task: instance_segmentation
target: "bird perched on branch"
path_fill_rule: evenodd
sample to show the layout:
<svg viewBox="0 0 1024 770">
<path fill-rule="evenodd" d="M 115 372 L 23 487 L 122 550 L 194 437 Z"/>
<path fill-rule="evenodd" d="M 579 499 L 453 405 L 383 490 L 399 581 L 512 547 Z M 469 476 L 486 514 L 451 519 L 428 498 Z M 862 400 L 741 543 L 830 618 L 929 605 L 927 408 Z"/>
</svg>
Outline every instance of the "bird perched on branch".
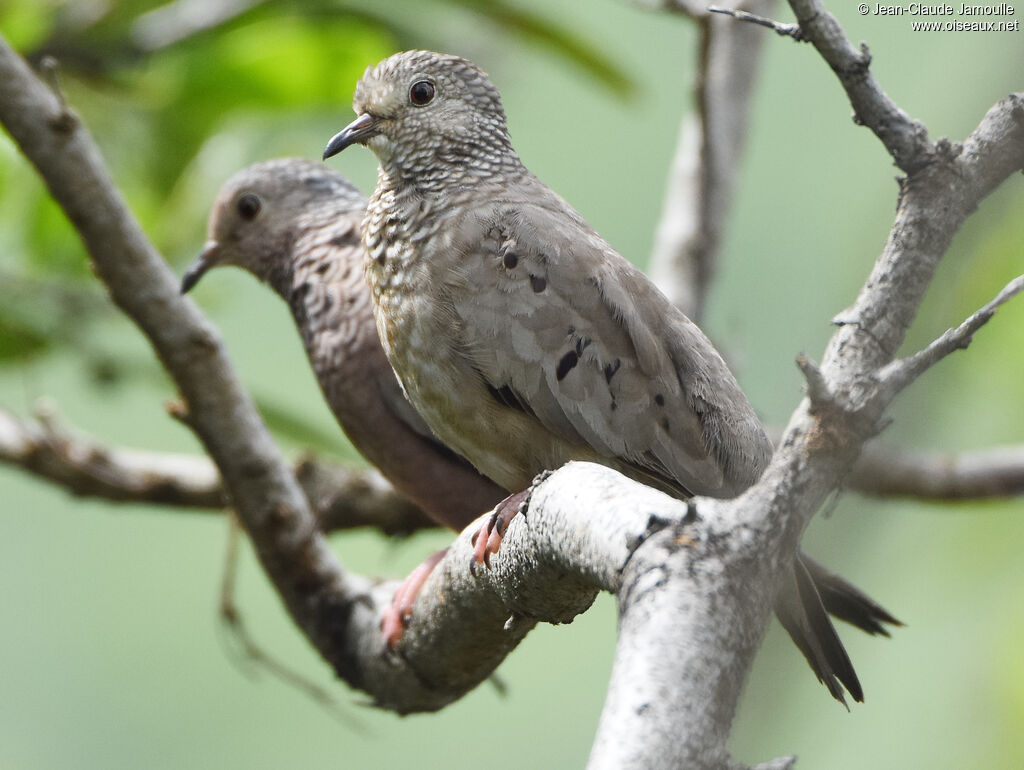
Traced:
<svg viewBox="0 0 1024 770">
<path fill-rule="evenodd" d="M 422 50 L 396 54 L 367 70 L 354 91 L 355 120 L 328 142 L 325 159 L 358 142 L 371 148 L 381 164 L 363 225 L 363 238 L 378 330 L 385 350 L 410 400 L 439 438 L 508 490 L 525 489 L 537 473 L 572 460 L 595 461 L 681 498 L 697 495 L 732 498 L 760 478 L 773 450 L 761 424 L 723 359 L 700 329 L 668 301 L 641 272 L 606 243 L 573 208 L 524 167 L 510 141 L 500 95 L 485 73 L 466 59 Z M 809 560 L 798 558 L 776 605 L 776 613 L 833 697 L 843 701 L 843 685 L 858 702 L 863 694 L 850 661 L 822 605 L 870 633 L 884 633 L 883 623 L 897 621 L 854 587 Z"/>
<path fill-rule="evenodd" d="M 256 163 L 236 173 L 222 186 L 208 220 L 208 243 L 183 278 L 182 290 L 187 293 L 211 267 L 237 265 L 266 283 L 288 303 L 308 356 L 329 407 L 355 448 L 390 480 L 394 487 L 440 524 L 460 530 L 504 497 L 504 492 L 439 441 L 407 401 L 381 347 L 374 323 L 359 231 L 367 201 L 350 182 L 322 164 L 295 157 Z"/>
</svg>

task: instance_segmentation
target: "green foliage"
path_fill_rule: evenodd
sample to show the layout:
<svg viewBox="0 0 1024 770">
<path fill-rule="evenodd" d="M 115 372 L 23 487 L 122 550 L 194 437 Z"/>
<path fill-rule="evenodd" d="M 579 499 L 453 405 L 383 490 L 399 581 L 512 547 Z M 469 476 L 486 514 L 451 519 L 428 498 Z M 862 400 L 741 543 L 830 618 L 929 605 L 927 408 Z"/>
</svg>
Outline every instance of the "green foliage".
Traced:
<svg viewBox="0 0 1024 770">
<path fill-rule="evenodd" d="M 629 96 L 635 90 L 635 84 L 617 63 L 610 59 L 606 53 L 573 29 L 552 23 L 549 19 L 535 12 L 497 0 L 447 0 L 454 5 L 465 6 L 483 15 L 499 26 L 507 33 L 519 35 L 561 56 L 619 96 Z"/>
<path fill-rule="evenodd" d="M 167 204 L 188 168 L 213 138 L 242 124 L 301 123 L 322 112 L 348 104 L 354 83 L 367 65 L 402 47 L 426 44 L 405 26 L 402 8 L 381 9 L 375 4 L 272 1 L 223 4 L 224 14 L 208 27 L 176 32 L 175 14 L 188 4 L 143 0 L 97 3 L 28 0 L 8 0 L 0 5 L 0 26 L 9 42 L 35 63 L 49 56 L 58 62 L 60 86 L 98 140 L 119 185 L 142 224 L 159 242 L 181 243 L 181 208 Z M 92 285 L 83 249 L 61 211 L 15 151 L 0 143 L 0 270 L 8 275 Z M 582 70 L 619 93 L 628 89 L 628 78 L 599 49 L 571 30 L 504 3 L 447 0 L 504 29 L 579 64 Z M 15 282 L 0 282 L 0 366 L 19 362 L 42 351 L 62 349 L 72 342 L 68 321 L 80 329 L 90 316 L 49 315 L 24 298 L 13 297 Z"/>
<path fill-rule="evenodd" d="M 0 274 L 0 281 L 6 298 L 0 318 L 0 365 L 34 357 L 55 346 L 80 344 L 82 340 L 83 320 L 90 320 L 108 314 L 109 309 L 98 291 L 67 283 L 61 284 L 52 280 L 28 279 Z"/>
</svg>

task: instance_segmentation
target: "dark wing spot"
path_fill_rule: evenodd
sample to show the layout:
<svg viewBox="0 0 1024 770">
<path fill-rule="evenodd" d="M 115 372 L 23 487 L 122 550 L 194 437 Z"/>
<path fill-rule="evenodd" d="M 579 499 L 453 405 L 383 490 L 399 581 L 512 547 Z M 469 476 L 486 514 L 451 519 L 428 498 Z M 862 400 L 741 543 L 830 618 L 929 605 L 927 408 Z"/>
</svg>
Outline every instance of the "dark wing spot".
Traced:
<svg viewBox="0 0 1024 770">
<path fill-rule="evenodd" d="M 606 379 L 606 383 L 610 384 L 611 380 L 620 368 L 621 362 L 617 357 L 613 362 L 609 363 L 604 366 L 604 374 Z"/>
<path fill-rule="evenodd" d="M 515 252 L 507 252 L 503 258 L 503 265 L 506 269 L 511 270 L 517 266 L 519 258 Z"/>
<path fill-rule="evenodd" d="M 664 406 L 665 400 L 663 394 L 658 393 L 654 398 L 655 402 L 658 406 Z"/>
<path fill-rule="evenodd" d="M 663 418 L 661 421 L 661 426 L 666 433 L 670 432 L 670 424 L 668 418 Z"/>
<path fill-rule="evenodd" d="M 530 281 L 532 290 L 536 293 L 540 293 L 544 291 L 547 283 L 545 278 L 538 276 L 530 275 Z"/>
<path fill-rule="evenodd" d="M 322 262 L 316 267 L 315 272 L 321 276 L 325 274 L 330 268 L 330 264 L 326 262 Z"/>
<path fill-rule="evenodd" d="M 584 337 L 581 337 L 577 340 L 575 349 L 578 356 L 582 357 L 583 351 L 591 344 L 592 340 Z"/>
<path fill-rule="evenodd" d="M 530 412 L 514 392 L 508 385 L 504 385 L 499 388 L 495 387 L 489 383 L 485 383 L 488 391 L 494 400 L 503 406 L 527 413 Z"/>
<path fill-rule="evenodd" d="M 346 233 L 334 236 L 330 239 L 329 243 L 334 246 L 338 247 L 342 247 L 354 245 L 356 241 L 351 231 L 346 231 Z"/>
<path fill-rule="evenodd" d="M 559 382 L 578 364 L 579 357 L 574 349 L 565 354 L 558 363 L 556 370 L 556 377 Z"/>
</svg>

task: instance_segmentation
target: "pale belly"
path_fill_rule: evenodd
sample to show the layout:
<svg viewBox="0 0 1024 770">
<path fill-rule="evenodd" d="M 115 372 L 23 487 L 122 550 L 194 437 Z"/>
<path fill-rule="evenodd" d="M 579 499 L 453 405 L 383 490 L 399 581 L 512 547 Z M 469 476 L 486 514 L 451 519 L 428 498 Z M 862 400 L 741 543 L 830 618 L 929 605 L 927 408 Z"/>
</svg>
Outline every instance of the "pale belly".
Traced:
<svg viewBox="0 0 1024 770">
<path fill-rule="evenodd" d="M 523 490 L 542 471 L 555 469 L 571 460 L 588 460 L 614 466 L 615 462 L 597 455 L 589 446 L 563 440 L 543 426 L 531 413 L 498 402 L 464 351 L 458 349 L 457 334 L 443 310 L 415 295 L 386 292 L 379 295 L 376 309 L 378 328 L 385 351 L 410 401 L 440 440 L 472 463 L 479 471 L 510 491 Z"/>
</svg>

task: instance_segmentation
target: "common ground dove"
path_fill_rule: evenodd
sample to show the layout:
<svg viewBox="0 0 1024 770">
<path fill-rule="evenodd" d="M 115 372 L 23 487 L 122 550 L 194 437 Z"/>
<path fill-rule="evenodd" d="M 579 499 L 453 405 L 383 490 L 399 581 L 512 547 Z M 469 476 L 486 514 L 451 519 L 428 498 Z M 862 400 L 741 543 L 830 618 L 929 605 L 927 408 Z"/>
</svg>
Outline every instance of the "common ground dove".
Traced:
<svg viewBox="0 0 1024 770">
<path fill-rule="evenodd" d="M 355 88 L 354 107 L 358 117 L 327 143 L 325 159 L 358 142 L 371 148 L 380 162 L 378 180 L 362 227 L 377 327 L 386 353 L 412 403 L 440 439 L 509 491 L 526 488 L 537 473 L 575 459 L 599 462 L 676 496 L 732 497 L 759 479 L 772 453 L 771 444 L 739 385 L 708 338 L 637 269 L 604 241 L 568 203 L 526 169 L 512 146 L 499 93 L 482 70 L 463 58 L 423 51 L 398 53 L 368 70 Z M 776 614 L 834 697 L 843 701 L 842 684 L 858 702 L 863 694 L 851 663 L 823 607 L 870 633 L 885 633 L 882 623 L 898 621 L 854 587 L 805 558 L 797 558 L 776 603 Z"/>
<path fill-rule="evenodd" d="M 207 245 L 183 278 L 182 291 L 189 291 L 210 268 L 222 265 L 240 266 L 265 282 L 288 303 L 326 401 L 355 448 L 381 471 L 395 487 L 437 522 L 458 530 L 494 506 L 506 493 L 436 439 L 423 420 L 408 403 L 380 345 L 374 323 L 359 231 L 367 201 L 350 182 L 321 164 L 298 158 L 286 158 L 254 164 L 234 174 L 221 188 L 209 218 Z"/>
</svg>

